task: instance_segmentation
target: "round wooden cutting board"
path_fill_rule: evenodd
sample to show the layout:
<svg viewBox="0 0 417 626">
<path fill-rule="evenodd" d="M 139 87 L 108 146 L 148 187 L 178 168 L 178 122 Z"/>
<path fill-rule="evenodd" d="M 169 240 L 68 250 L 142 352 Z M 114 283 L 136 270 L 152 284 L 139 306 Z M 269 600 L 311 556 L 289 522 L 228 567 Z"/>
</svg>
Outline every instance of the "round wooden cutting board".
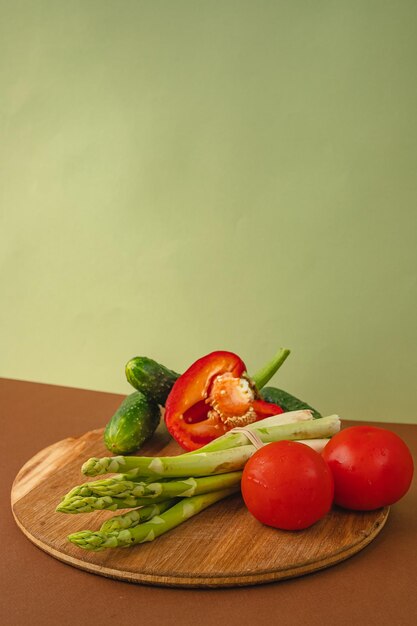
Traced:
<svg viewBox="0 0 417 626">
<path fill-rule="evenodd" d="M 281 531 L 261 525 L 246 511 L 240 496 L 236 495 L 216 504 L 154 541 L 125 549 L 114 549 L 96 553 L 84 551 L 70 543 L 66 538 L 69 533 L 84 529 L 98 529 L 104 520 L 114 514 L 108 511 L 68 516 L 54 511 L 62 496 L 74 486 L 86 481 L 80 472 L 81 464 L 91 456 L 108 456 L 102 440 L 103 429 L 89 432 L 77 439 L 65 439 L 43 450 L 25 464 L 16 477 L 11 494 L 12 509 L 16 522 L 24 534 L 37 546 L 61 561 L 87 571 L 125 581 L 175 587 L 223 587 L 251 585 L 298 576 L 333 565 L 353 555 L 369 544 L 383 528 L 389 512 L 388 508 L 363 513 L 349 512 L 336 508 L 323 519 L 307 530 L 295 532 Z M 181 453 L 179 447 L 161 430 L 141 452 L 145 455 L 168 455 Z"/>
</svg>

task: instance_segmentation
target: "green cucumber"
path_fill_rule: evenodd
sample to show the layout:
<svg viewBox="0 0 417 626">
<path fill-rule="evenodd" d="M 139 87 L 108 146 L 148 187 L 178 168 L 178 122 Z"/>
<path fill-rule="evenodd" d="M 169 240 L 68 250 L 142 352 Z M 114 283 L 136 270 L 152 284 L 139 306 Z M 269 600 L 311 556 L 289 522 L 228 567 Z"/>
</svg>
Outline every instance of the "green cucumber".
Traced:
<svg viewBox="0 0 417 626">
<path fill-rule="evenodd" d="M 117 455 L 128 454 L 136 450 L 140 447 L 153 435 L 160 421 L 160 410 L 157 403 L 146 397 L 143 393 L 136 391 L 125 398 L 106 426 L 104 434 L 104 442 L 109 451 Z"/>
<path fill-rule="evenodd" d="M 265 387 L 259 392 L 262 399 L 268 402 L 273 403 L 278 405 L 286 412 L 298 410 L 311 410 L 314 418 L 321 418 L 322 416 L 319 412 L 308 404 L 285 391 L 274 387 Z"/>
<path fill-rule="evenodd" d="M 126 377 L 129 383 L 137 390 L 153 400 L 160 405 L 164 406 L 167 398 L 175 382 L 179 378 L 179 374 L 168 369 L 150 358 L 138 356 L 129 360 L 125 367 Z"/>
</svg>

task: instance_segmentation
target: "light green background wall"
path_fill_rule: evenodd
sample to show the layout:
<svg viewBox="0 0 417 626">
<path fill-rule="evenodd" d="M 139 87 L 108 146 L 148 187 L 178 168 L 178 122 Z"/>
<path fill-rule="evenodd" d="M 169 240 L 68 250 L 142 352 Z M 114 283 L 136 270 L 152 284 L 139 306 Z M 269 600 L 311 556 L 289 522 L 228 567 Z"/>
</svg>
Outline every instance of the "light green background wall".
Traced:
<svg viewBox="0 0 417 626">
<path fill-rule="evenodd" d="M 150 355 L 178 371 L 214 348 L 237 351 L 253 372 L 283 344 L 294 352 L 274 381 L 325 411 L 353 419 L 417 422 L 416 372 L 417 92 L 417 3 L 413 1 L 309 1 L 89 0 L 1 2 L 0 36 L 1 298 L 1 376 L 127 393 L 123 364 L 134 354 Z"/>
</svg>

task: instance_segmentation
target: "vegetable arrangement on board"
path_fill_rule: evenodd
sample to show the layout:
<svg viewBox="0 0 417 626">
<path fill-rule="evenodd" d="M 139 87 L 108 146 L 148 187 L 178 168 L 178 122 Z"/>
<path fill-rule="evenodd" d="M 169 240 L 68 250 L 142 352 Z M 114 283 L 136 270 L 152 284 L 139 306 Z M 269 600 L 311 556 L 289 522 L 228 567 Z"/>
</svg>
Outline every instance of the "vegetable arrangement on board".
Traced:
<svg viewBox="0 0 417 626">
<path fill-rule="evenodd" d="M 256 452 L 256 448 L 250 441 L 244 431 L 228 433 L 196 451 L 190 452 L 173 457 L 159 457 L 121 456 L 88 459 L 81 469 L 86 476 L 96 476 L 108 473 L 122 472 L 111 478 L 87 482 L 71 490 L 58 505 L 57 511 L 71 514 L 91 512 L 97 510 L 112 510 L 142 507 L 147 508 L 145 518 L 139 509 L 108 521 L 97 531 L 81 531 L 68 536 L 71 542 L 85 549 L 96 551 L 112 547 L 121 547 L 152 540 L 214 503 L 240 490 L 242 471 L 246 463 Z M 298 411 L 270 417 L 246 427 L 264 443 L 287 440 L 302 440 L 306 443 L 322 449 L 330 436 L 339 431 L 340 421 L 336 415 L 314 420 L 309 411 Z M 165 510 L 149 508 L 154 503 Z"/>
<path fill-rule="evenodd" d="M 340 431 L 340 418 L 336 415 L 324 417 L 312 407 L 283 390 L 265 386 L 290 354 L 289 350 L 283 349 L 259 372 L 250 378 L 242 360 L 234 352 L 218 351 L 200 358 L 181 375 L 146 357 L 135 357 L 126 364 L 126 377 L 136 391 L 126 398 L 106 426 L 104 440 L 107 447 L 116 456 L 88 459 L 81 468 L 85 476 L 94 477 L 110 473 L 111 477 L 86 482 L 71 489 L 57 506 L 57 511 L 69 514 L 89 513 L 98 510 L 130 510 L 106 520 L 98 531 L 84 530 L 72 534 L 67 538 L 80 548 L 96 551 L 151 541 L 213 504 L 241 490 L 244 502 L 252 515 L 262 523 L 285 530 L 299 530 L 309 527 L 327 514 L 333 503 L 356 510 L 370 510 L 394 503 L 407 492 L 413 476 L 413 461 L 406 444 L 393 433 L 380 428 L 354 427 Z M 124 456 L 138 449 L 152 436 L 160 421 L 160 409 L 164 405 L 167 430 L 186 452 L 174 457 Z"/>
</svg>

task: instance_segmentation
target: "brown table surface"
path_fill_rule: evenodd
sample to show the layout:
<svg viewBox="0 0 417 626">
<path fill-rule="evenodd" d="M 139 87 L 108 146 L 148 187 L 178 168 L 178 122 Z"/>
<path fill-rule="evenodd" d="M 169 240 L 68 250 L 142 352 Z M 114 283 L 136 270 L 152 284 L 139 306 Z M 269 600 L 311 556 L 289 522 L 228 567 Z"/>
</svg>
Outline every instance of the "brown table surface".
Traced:
<svg viewBox="0 0 417 626">
<path fill-rule="evenodd" d="M 417 479 L 404 499 L 392 507 L 386 526 L 378 537 L 360 553 L 338 565 L 304 577 L 252 587 L 215 590 L 190 590 L 152 587 L 115 581 L 81 571 L 58 561 L 34 546 L 18 529 L 11 514 L 9 500 L 11 484 L 20 467 L 39 450 L 69 436 L 76 436 L 105 424 L 121 401 L 120 395 L 4 379 L 0 379 L 0 410 L 2 430 L 0 444 L 2 474 L 1 489 L 2 494 L 0 580 L 1 585 L 0 622 L 3 626 L 27 625 L 86 625 L 129 624 L 180 626 L 213 624 L 232 626 L 250 623 L 259 624 L 358 625 L 409 625 L 417 623 L 417 515 Z M 417 425 L 382 424 L 403 437 L 417 458 Z"/>
</svg>

